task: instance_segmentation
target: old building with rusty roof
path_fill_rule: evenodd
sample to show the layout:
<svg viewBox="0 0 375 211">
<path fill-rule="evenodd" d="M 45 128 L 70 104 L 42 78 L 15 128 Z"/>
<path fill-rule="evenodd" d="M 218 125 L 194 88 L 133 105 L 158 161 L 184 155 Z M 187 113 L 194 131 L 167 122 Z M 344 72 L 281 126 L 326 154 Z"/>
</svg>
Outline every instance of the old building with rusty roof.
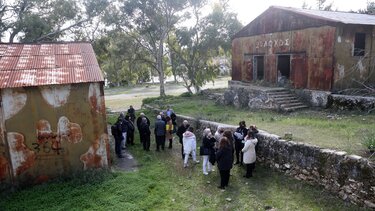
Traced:
<svg viewBox="0 0 375 211">
<path fill-rule="evenodd" d="M 0 136 L 0 181 L 16 184 L 33 183 L 39 183 L 59 175 L 68 174 L 78 170 L 109 166 L 109 149 L 105 111 L 103 85 L 104 79 L 98 64 L 91 43 L 67 43 L 15 44 L 0 44 L 0 87 L 1 91 L 0 126 L 2 132 Z"/>
<path fill-rule="evenodd" d="M 361 86 L 360 82 L 375 83 L 375 16 L 362 14 L 339 12 L 310 10 L 272 6 L 264 12 L 241 30 L 234 37 L 232 43 L 232 80 L 244 82 L 263 81 L 275 85 L 282 85 L 286 83 L 293 88 L 326 91 L 334 91 Z"/>
</svg>

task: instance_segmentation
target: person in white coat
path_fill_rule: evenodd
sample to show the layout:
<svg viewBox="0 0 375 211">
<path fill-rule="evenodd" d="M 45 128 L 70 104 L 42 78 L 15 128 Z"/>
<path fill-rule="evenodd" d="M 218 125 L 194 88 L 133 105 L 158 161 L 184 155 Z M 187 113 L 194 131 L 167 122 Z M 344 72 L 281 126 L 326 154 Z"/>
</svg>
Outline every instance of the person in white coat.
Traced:
<svg viewBox="0 0 375 211">
<path fill-rule="evenodd" d="M 244 176 L 244 177 L 248 178 L 252 177 L 252 174 L 253 170 L 255 167 L 256 156 L 255 147 L 258 141 L 255 137 L 255 134 L 251 131 L 249 130 L 246 137 L 244 139 L 245 142 L 242 151 L 244 153 L 243 156 L 243 162 L 246 166 L 246 173 Z"/>
<path fill-rule="evenodd" d="M 193 128 L 191 127 L 190 126 L 184 134 L 183 132 L 183 138 L 184 156 L 184 167 L 185 169 L 188 165 L 188 160 L 190 153 L 192 156 L 193 160 L 195 163 L 199 163 L 198 159 L 197 161 L 196 158 L 196 137 L 193 132 Z"/>
</svg>

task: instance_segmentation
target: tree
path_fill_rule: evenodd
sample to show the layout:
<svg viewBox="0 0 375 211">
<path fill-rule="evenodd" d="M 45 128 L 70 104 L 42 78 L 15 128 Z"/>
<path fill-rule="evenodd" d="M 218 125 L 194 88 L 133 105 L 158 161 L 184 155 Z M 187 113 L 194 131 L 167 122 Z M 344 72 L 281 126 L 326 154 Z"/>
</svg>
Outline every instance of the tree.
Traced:
<svg viewBox="0 0 375 211">
<path fill-rule="evenodd" d="M 192 17 L 195 21 L 195 25 L 189 28 L 187 27 L 182 27 L 175 30 L 174 35 L 171 35 L 168 40 L 168 46 L 173 56 L 172 66 L 177 66 L 175 72 L 184 80 L 184 85 L 191 94 L 193 92 L 191 88 L 194 87 L 196 92 L 200 92 L 200 88 L 206 83 L 213 80 L 216 76 L 218 72 L 218 64 L 215 60 L 215 57 L 225 55 L 224 51 L 229 51 L 231 48 L 231 36 L 242 27 L 234 14 L 226 11 L 224 5 L 215 5 L 212 12 L 208 16 L 201 18 L 202 14 L 201 11 L 205 5 L 205 2 L 201 2 L 192 6 Z"/>
<path fill-rule="evenodd" d="M 115 20 L 118 29 L 119 27 L 134 38 L 134 39 L 150 56 L 144 58 L 145 62 L 153 68 L 158 73 L 160 85 L 160 96 L 165 96 L 164 81 L 164 72 L 163 59 L 165 55 L 165 42 L 169 33 L 174 27 L 183 17 L 182 11 L 189 6 L 189 0 L 129 0 L 122 3 L 119 9 L 109 20 Z"/>
<path fill-rule="evenodd" d="M 9 42 L 12 43 L 16 39 L 25 42 L 48 41 L 54 41 L 59 39 L 67 31 L 76 29 L 88 24 L 96 17 L 104 12 L 109 3 L 108 0 L 98 0 L 94 1 L 88 0 L 79 1 L 71 0 L 16 0 L 14 1 L 1 1 L 0 8 L 0 14 L 1 20 L 0 29 L 1 37 L 5 37 L 5 33 L 9 33 Z"/>
<path fill-rule="evenodd" d="M 326 4 L 326 1 L 328 0 L 317 0 L 317 9 L 320 10 L 328 11 L 332 11 L 333 2 L 329 3 L 331 4 Z"/>
<path fill-rule="evenodd" d="M 366 9 L 360 10 L 357 12 L 364 14 L 375 15 L 375 2 L 371 1 L 369 1 L 368 0 Z"/>
<path fill-rule="evenodd" d="M 132 84 L 141 83 L 145 81 L 149 81 L 151 76 L 150 70 L 146 63 L 142 59 L 148 56 L 143 50 L 138 43 L 134 41 L 133 37 L 121 32 L 115 30 L 108 33 L 108 35 L 96 40 L 93 44 L 94 49 L 96 53 L 98 61 L 104 72 L 107 80 L 113 85 L 117 86 L 127 84 L 127 85 Z"/>
</svg>

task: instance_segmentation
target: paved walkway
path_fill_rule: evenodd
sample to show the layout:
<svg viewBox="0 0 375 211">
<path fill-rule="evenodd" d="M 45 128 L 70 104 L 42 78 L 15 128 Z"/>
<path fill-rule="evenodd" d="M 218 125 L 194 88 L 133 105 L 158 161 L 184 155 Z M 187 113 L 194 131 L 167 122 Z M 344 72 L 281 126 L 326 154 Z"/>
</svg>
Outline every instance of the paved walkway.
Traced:
<svg viewBox="0 0 375 211">
<path fill-rule="evenodd" d="M 137 170 L 139 165 L 137 162 L 128 150 L 123 150 L 123 154 L 124 158 L 119 158 L 115 157 L 114 160 L 114 168 L 119 169 L 125 171 L 135 171 Z"/>
<path fill-rule="evenodd" d="M 117 158 L 114 153 L 110 153 L 113 158 L 113 166 L 116 170 L 117 169 L 125 171 L 135 171 L 137 170 L 139 166 L 138 162 L 134 159 L 133 155 L 126 149 L 127 150 L 123 150 L 123 154 L 124 158 Z M 111 133 L 111 125 L 108 125 L 107 128 L 108 128 L 109 142 L 111 149 L 112 152 L 114 152 L 114 139 Z"/>
</svg>

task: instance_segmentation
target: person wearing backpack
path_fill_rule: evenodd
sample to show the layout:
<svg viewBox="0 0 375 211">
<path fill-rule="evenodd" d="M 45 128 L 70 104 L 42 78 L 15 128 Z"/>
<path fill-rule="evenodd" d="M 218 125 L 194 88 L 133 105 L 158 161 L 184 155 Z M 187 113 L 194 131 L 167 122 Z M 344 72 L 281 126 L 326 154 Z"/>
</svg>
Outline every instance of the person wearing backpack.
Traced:
<svg viewBox="0 0 375 211">
<path fill-rule="evenodd" d="M 118 158 L 123 158 L 123 156 L 121 150 L 121 142 L 123 138 L 121 130 L 121 120 L 119 117 L 116 122 L 111 127 L 111 132 L 115 140 L 115 152 Z"/>
</svg>

